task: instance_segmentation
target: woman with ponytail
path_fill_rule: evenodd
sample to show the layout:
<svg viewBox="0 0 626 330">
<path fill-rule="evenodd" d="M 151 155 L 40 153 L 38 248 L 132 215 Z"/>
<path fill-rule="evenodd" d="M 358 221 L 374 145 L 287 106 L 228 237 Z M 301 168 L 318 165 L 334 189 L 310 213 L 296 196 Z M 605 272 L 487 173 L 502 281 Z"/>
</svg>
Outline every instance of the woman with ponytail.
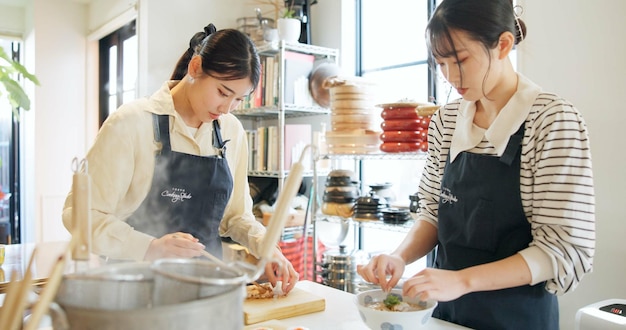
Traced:
<svg viewBox="0 0 626 330">
<path fill-rule="evenodd" d="M 595 242 L 595 206 L 590 144 L 586 124 L 578 111 L 572 104 L 553 93 L 544 91 L 529 79 L 514 70 L 508 55 L 528 34 L 519 7 L 514 8 L 510 0 L 443 0 L 436 9 L 426 28 L 426 43 L 439 70 L 462 97 L 441 107 L 432 117 L 428 135 L 428 156 L 419 187 L 420 207 L 417 221 L 402 243 L 391 253 L 374 256 L 369 264 L 358 269 L 365 280 L 380 284 L 383 289 L 395 287 L 404 272 L 406 264 L 416 261 L 435 249 L 434 264 L 403 281 L 403 293 L 408 296 L 440 301 L 432 316 L 475 329 L 560 329 L 557 296 L 574 290 L 586 274 L 592 271 Z"/>
<path fill-rule="evenodd" d="M 240 122 L 230 112 L 255 90 L 261 75 L 260 61 L 254 45 L 246 35 L 234 29 L 217 30 L 212 23 L 191 38 L 188 48 L 179 59 L 169 81 L 150 97 L 136 100 L 123 105 L 107 118 L 87 156 L 87 160 L 92 180 L 92 196 L 91 203 L 93 252 L 111 259 L 146 260 L 168 257 L 199 257 L 204 249 L 216 256 L 222 256 L 222 240 L 232 240 L 248 248 L 252 254 L 257 255 L 266 229 L 254 218 L 247 177 L 248 152 L 246 134 Z M 274 262 L 267 265 L 266 274 L 272 285 L 281 279 L 283 292 L 289 292 L 298 280 L 298 275 L 291 264 L 277 248 Z M 66 199 L 63 215 L 65 227 L 71 229 L 72 193 Z"/>
</svg>

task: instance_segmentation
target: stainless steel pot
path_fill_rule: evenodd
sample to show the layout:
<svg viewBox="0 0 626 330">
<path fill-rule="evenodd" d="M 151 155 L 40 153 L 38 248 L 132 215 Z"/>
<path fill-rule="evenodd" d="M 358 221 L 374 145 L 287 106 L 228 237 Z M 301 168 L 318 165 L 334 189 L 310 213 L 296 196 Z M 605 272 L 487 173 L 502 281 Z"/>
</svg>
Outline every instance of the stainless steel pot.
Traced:
<svg viewBox="0 0 626 330">
<path fill-rule="evenodd" d="M 324 284 L 331 287 L 353 293 L 355 292 L 355 285 L 361 282 L 362 280 L 356 271 L 357 265 L 367 263 L 369 256 L 366 252 L 358 250 L 352 253 L 347 253 L 345 245 L 340 245 L 338 250 L 325 252 L 323 256 L 322 271 L 322 276 Z"/>
<path fill-rule="evenodd" d="M 111 265 L 95 269 L 87 273 L 65 275 L 57 291 L 56 302 L 61 305 L 66 306 L 73 305 L 88 308 L 110 310 L 119 310 L 141 308 L 148 308 L 152 306 L 152 297 L 154 285 L 154 277 L 148 263 L 123 263 Z"/>
<path fill-rule="evenodd" d="M 232 291 L 233 287 L 238 287 L 246 282 L 245 276 L 240 272 L 232 268 L 226 268 L 211 262 L 197 259 L 162 259 L 154 262 L 151 266 L 155 276 L 154 297 L 154 305 L 162 305 L 180 303 L 218 295 Z"/>
<path fill-rule="evenodd" d="M 206 261 L 194 259 L 165 259 L 151 263 L 134 263 L 110 265 L 81 274 L 65 275 L 54 301 L 60 305 L 62 313 L 53 315 L 55 329 L 62 329 L 64 314 L 70 329 L 202 329 L 207 328 L 240 330 L 243 326 L 243 301 L 245 297 L 245 285 L 247 278 L 241 272 Z M 135 299 L 135 294 L 141 298 Z"/>
</svg>

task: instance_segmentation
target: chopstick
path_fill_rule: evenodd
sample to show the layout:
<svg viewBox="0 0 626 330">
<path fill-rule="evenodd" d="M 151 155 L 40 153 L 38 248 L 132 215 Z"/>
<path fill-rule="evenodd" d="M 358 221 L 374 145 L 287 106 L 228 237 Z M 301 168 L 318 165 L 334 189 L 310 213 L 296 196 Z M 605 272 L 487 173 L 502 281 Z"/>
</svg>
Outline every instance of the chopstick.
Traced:
<svg viewBox="0 0 626 330">
<path fill-rule="evenodd" d="M 35 257 L 36 251 L 36 247 L 32 252 L 26 272 L 21 282 L 21 284 L 17 293 L 17 296 L 13 302 L 14 306 L 12 312 L 13 316 L 9 325 L 8 330 L 14 330 L 19 329 L 22 321 L 24 310 L 26 309 L 28 297 L 28 294 L 31 289 L 32 285 L 32 280 L 33 274 L 31 270 Z"/>
<path fill-rule="evenodd" d="M 11 277 L 11 281 L 7 290 L 3 307 L 0 311 L 0 329 L 6 329 L 10 330 L 19 329 L 26 306 L 26 302 L 28 298 L 28 294 L 31 288 L 32 282 L 32 267 L 35 257 L 36 249 L 34 249 L 32 253 L 25 273 L 21 281 L 17 281 L 17 271 L 13 270 Z"/>
<path fill-rule="evenodd" d="M 11 280 L 8 284 L 2 308 L 0 310 L 0 329 L 8 329 L 9 326 L 13 321 L 15 314 L 13 310 L 15 305 L 16 297 L 16 293 L 20 288 L 20 284 L 17 280 L 18 274 L 16 270 L 11 271 Z"/>
<path fill-rule="evenodd" d="M 207 258 L 221 266 L 226 267 L 230 267 L 225 262 L 218 258 L 213 255 L 207 251 L 206 250 L 202 250 L 202 255 Z"/>
<path fill-rule="evenodd" d="M 68 255 L 72 250 L 76 243 L 76 239 L 72 238 L 63 254 L 59 257 L 52 270 L 47 282 L 43 288 L 39 298 L 33 309 L 32 313 L 27 323 L 24 328 L 26 330 L 36 330 L 40 323 L 42 316 L 48 312 L 49 306 L 56 294 L 61 281 Z"/>
</svg>

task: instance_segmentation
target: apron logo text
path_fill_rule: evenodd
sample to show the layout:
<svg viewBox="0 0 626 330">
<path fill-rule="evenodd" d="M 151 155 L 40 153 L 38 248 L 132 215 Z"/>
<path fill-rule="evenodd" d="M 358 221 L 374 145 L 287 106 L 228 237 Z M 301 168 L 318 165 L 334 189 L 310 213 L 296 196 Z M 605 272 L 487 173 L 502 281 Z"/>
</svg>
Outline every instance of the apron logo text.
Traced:
<svg viewBox="0 0 626 330">
<path fill-rule="evenodd" d="M 452 204 L 458 201 L 457 197 L 452 194 L 449 188 L 442 188 L 442 190 L 440 194 L 440 197 L 441 201 L 443 204 L 448 203 Z"/>
<path fill-rule="evenodd" d="M 166 190 L 161 193 L 161 196 L 166 197 L 170 197 L 172 203 L 175 203 L 179 201 L 183 202 L 184 201 L 193 198 L 191 194 L 186 192 L 185 189 L 181 188 L 172 188 L 172 191 Z"/>
</svg>

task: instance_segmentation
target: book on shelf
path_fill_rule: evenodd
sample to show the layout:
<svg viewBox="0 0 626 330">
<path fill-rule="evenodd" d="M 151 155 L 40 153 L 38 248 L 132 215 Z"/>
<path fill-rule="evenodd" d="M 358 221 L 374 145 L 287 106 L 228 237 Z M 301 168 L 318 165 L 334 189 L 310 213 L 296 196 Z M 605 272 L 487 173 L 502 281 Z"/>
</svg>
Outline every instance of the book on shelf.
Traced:
<svg viewBox="0 0 626 330">
<path fill-rule="evenodd" d="M 267 153 L 267 162 L 266 166 L 268 171 L 278 171 L 278 139 L 277 126 L 267 126 L 267 141 L 266 145 Z"/>
<path fill-rule="evenodd" d="M 303 95 L 309 95 L 308 84 L 308 78 L 313 69 L 315 60 L 315 55 L 300 53 L 292 51 L 284 51 L 284 100 L 285 104 L 301 104 L 307 101 L 303 99 Z"/>
<path fill-rule="evenodd" d="M 257 148 L 257 144 L 256 139 L 257 131 L 255 130 L 246 130 L 246 134 L 248 147 L 248 170 L 255 170 L 256 168 Z"/>
<path fill-rule="evenodd" d="M 265 150 L 266 138 L 266 131 L 267 131 L 266 127 L 258 127 L 256 137 L 256 162 L 255 171 L 262 171 L 266 170 L 266 154 Z"/>
<path fill-rule="evenodd" d="M 247 131 L 249 150 L 248 168 L 253 171 L 278 171 L 279 167 L 278 130 L 278 126 L 263 126 L 253 130 Z M 307 145 L 311 144 L 312 138 L 312 129 L 310 124 L 286 124 L 284 128 L 284 161 L 283 166 L 284 170 L 290 170 L 292 165 L 298 161 L 303 151 Z M 310 156 L 305 156 L 304 165 L 308 170 L 310 162 Z"/>
<path fill-rule="evenodd" d="M 312 138 L 312 129 L 310 124 L 286 124 L 284 128 L 284 166 L 285 170 L 289 170 L 293 164 L 297 163 L 302 152 L 307 145 L 311 144 Z M 305 160 L 303 165 L 307 166 L 310 162 Z"/>
<path fill-rule="evenodd" d="M 265 73 L 264 79 L 265 83 L 264 96 L 264 106 L 271 106 L 275 105 L 274 100 L 274 85 L 275 77 L 274 72 L 275 62 L 275 58 L 271 56 L 266 56 L 268 57 L 264 57 L 264 62 L 266 63 L 265 68 L 266 68 Z"/>
</svg>

